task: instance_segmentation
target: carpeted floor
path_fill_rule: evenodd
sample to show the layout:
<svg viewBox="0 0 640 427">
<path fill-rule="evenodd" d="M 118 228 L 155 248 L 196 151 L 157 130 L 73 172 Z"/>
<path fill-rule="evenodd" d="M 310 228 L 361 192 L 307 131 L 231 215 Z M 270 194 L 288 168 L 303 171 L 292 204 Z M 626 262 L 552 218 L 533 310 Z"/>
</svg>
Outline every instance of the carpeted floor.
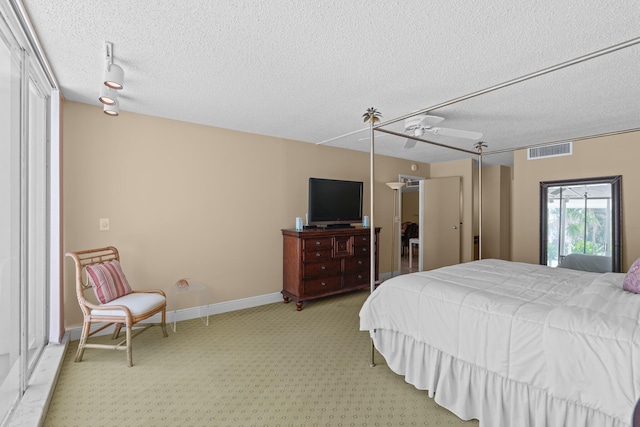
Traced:
<svg viewBox="0 0 640 427">
<path fill-rule="evenodd" d="M 168 326 L 169 338 L 163 338 L 159 328 L 152 328 L 134 339 L 133 367 L 127 368 L 125 352 L 86 349 L 83 362 L 73 363 L 78 341 L 70 343 L 44 425 L 49 427 L 60 426 L 334 426 L 448 426 L 477 425 L 475 420 L 464 422 L 436 404 L 424 391 L 419 391 L 389 370 L 381 356 L 376 354 L 376 367 L 370 368 L 371 342 L 367 332 L 359 332 L 359 311 L 368 293 L 358 292 L 310 302 L 299 313 L 294 304 L 279 303 L 212 316 L 207 327 L 199 318 L 178 323 L 176 333 Z M 111 341 L 106 336 L 96 340 Z"/>
</svg>

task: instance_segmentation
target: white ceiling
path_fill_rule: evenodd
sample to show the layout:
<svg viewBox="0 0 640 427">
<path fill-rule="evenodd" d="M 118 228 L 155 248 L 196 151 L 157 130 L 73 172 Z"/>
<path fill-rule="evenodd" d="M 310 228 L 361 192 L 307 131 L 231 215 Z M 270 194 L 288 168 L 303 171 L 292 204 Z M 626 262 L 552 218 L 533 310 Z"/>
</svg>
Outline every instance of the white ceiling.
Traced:
<svg viewBox="0 0 640 427">
<path fill-rule="evenodd" d="M 314 143 L 367 127 L 361 116 L 368 107 L 376 107 L 387 121 L 632 39 L 640 37 L 640 7 L 637 0 L 487 0 L 474 2 L 453 0 L 332 0 L 158 0 L 153 2 L 137 0 L 22 0 L 66 100 L 99 105 L 97 101 L 105 62 L 104 41 L 113 42 L 115 62 L 125 70 L 125 87 L 120 96 L 120 110 Z M 552 73 L 430 112 L 446 119 L 439 126 L 482 132 L 489 151 L 630 129 L 640 128 L 640 44 L 635 45 Z M 404 139 L 376 133 L 376 153 L 430 163 L 469 156 L 422 143 L 412 150 L 403 150 Z M 369 151 L 367 131 L 326 143 L 331 146 Z M 432 137 L 436 141 L 471 149 L 475 141 Z M 512 154 L 485 156 L 485 163 L 512 164 Z M 404 124 L 400 122 L 388 128 L 401 131 Z"/>
</svg>

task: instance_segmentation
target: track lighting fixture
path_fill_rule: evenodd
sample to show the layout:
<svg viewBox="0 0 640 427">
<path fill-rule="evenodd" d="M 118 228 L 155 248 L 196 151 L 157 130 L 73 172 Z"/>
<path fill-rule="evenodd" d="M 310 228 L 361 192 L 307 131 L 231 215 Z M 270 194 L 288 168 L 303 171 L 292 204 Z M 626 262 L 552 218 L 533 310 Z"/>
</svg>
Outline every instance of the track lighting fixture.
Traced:
<svg viewBox="0 0 640 427">
<path fill-rule="evenodd" d="M 116 99 L 114 104 L 105 104 L 103 108 L 103 112 L 108 115 L 111 116 L 118 116 L 119 114 L 119 103 Z"/>
<path fill-rule="evenodd" d="M 119 66 L 113 63 L 113 44 L 110 42 L 105 42 L 105 66 L 103 82 L 98 99 L 104 105 L 103 110 L 104 113 L 111 116 L 119 116 L 119 103 L 117 99 L 118 91 L 123 89 L 124 73 L 123 69 Z"/>
</svg>

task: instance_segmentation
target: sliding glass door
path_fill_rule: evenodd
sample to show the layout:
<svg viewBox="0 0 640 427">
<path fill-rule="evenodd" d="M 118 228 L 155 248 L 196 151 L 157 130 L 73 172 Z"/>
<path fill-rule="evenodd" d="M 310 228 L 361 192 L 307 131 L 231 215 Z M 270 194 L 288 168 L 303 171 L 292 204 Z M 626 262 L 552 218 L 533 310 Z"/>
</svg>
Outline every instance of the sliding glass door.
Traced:
<svg viewBox="0 0 640 427">
<path fill-rule="evenodd" d="M 20 293 L 21 213 L 21 201 L 20 194 L 21 184 L 20 103 L 21 59 L 14 40 L 10 38 L 4 25 L 0 32 L 0 324 L 4 326 L 0 328 L 0 421 L 4 418 L 20 395 L 20 334 L 21 314 L 20 305 L 21 297 Z"/>
<path fill-rule="evenodd" d="M 0 417 L 0 425 L 7 421 L 9 415 L 27 388 L 30 376 L 47 342 L 48 332 L 48 239 L 49 233 L 48 178 L 50 99 L 51 88 L 44 77 L 38 62 L 29 53 L 28 45 L 23 35 L 15 32 L 20 28 L 15 17 L 6 4 L 0 4 L 0 326 Z"/>
</svg>

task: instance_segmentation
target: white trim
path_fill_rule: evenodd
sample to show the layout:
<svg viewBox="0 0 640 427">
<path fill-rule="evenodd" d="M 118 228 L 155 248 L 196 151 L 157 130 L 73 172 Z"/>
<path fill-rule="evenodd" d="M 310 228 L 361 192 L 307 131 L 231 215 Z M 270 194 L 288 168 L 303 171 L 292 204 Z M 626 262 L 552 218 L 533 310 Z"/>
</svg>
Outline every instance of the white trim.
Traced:
<svg viewBox="0 0 640 427">
<path fill-rule="evenodd" d="M 167 312 L 167 316 L 166 323 L 169 324 L 175 321 L 181 321 L 201 318 L 206 316 L 225 313 L 259 306 L 279 302 L 284 303 L 280 292 L 267 294 L 235 300 L 177 310 Z M 67 329 L 67 331 L 70 341 L 77 340 L 80 338 L 82 326 Z M 150 318 L 140 323 L 160 323 L 160 314 L 156 314 Z M 96 336 L 105 335 L 110 335 L 113 331 L 108 328 L 94 335 Z"/>
<path fill-rule="evenodd" d="M 281 292 L 276 292 L 274 293 L 251 297 L 209 305 L 209 310 L 208 314 L 212 315 L 260 306 L 277 302 L 283 302 L 283 298 Z"/>
<path fill-rule="evenodd" d="M 50 111 L 49 150 L 48 156 L 49 170 L 48 180 L 49 184 L 49 285 L 48 293 L 49 303 L 49 329 L 48 340 L 52 343 L 59 343 L 64 339 L 61 335 L 64 327 L 62 311 L 63 303 L 61 299 L 61 261 L 62 257 L 61 240 L 62 235 L 61 224 L 61 179 L 60 158 L 61 154 L 60 139 L 60 93 L 56 90 L 52 90 L 50 98 Z"/>
</svg>

